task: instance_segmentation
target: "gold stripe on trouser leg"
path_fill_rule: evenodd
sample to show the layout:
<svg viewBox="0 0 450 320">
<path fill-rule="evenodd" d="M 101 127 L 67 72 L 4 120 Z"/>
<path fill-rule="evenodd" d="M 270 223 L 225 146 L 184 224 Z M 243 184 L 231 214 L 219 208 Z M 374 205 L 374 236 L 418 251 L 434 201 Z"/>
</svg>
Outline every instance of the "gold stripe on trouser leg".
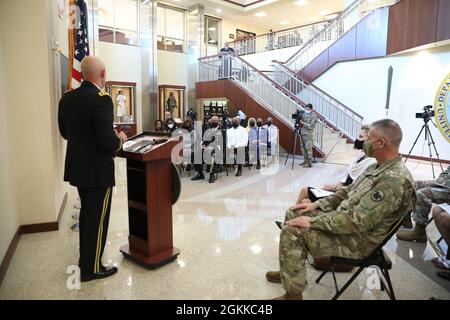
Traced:
<svg viewBox="0 0 450 320">
<path fill-rule="evenodd" d="M 98 232 L 97 242 L 96 255 L 94 269 L 94 273 L 95 273 L 99 272 L 100 262 L 100 252 L 102 239 L 103 225 L 104 218 L 108 207 L 109 201 L 109 196 L 111 189 L 112 188 L 108 188 L 103 202 L 102 216 L 101 217 Z"/>
</svg>

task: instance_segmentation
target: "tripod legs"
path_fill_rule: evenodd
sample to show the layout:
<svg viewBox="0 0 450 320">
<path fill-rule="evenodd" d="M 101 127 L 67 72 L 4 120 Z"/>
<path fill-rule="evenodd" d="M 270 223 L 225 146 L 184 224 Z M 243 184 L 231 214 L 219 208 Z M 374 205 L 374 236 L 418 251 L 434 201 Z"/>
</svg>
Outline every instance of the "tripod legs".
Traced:
<svg viewBox="0 0 450 320">
<path fill-rule="evenodd" d="M 432 150 L 431 145 L 433 145 L 433 148 L 435 153 L 438 160 L 440 160 L 438 152 L 433 138 L 427 122 L 426 121 L 414 142 L 412 147 L 409 152 L 404 162 L 405 163 L 409 158 L 417 142 L 423 131 L 425 132 L 425 140 L 428 145 L 430 161 L 432 167 L 433 179 L 435 178 L 435 174 L 433 160 Z M 443 172 L 443 168 L 441 162 L 440 165 L 441 169 Z"/>
<path fill-rule="evenodd" d="M 292 143 L 293 147 L 292 152 L 292 170 L 294 170 L 295 152 L 296 152 L 297 144 L 297 139 L 299 139 L 303 146 L 303 148 L 306 152 L 306 146 L 301 133 L 298 129 L 295 129 L 293 132 L 293 139 Z M 290 154 L 289 153 L 286 155 L 285 164 L 286 165 Z M 307 159 L 308 155 L 306 154 L 304 154 L 305 160 Z"/>
</svg>

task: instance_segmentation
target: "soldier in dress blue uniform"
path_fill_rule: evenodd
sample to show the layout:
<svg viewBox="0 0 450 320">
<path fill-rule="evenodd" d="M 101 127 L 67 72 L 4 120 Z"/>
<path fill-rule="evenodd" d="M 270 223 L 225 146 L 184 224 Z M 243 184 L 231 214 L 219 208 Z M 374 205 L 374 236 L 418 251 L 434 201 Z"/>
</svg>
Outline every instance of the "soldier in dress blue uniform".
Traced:
<svg viewBox="0 0 450 320">
<path fill-rule="evenodd" d="M 116 153 L 121 150 L 123 143 L 127 140 L 127 136 L 122 132 L 118 133 L 113 129 L 113 102 L 109 94 L 101 90 L 105 83 L 105 65 L 96 57 L 91 56 L 84 58 L 81 64 L 82 74 L 84 80 L 80 87 L 64 94 L 59 104 L 58 120 L 60 133 L 68 141 L 65 164 L 64 180 L 77 187 L 81 200 L 80 223 L 80 255 L 79 264 L 81 271 L 81 281 L 85 282 L 110 276 L 117 272 L 117 268 L 103 266 L 101 260 L 105 245 L 107 236 L 112 194 L 112 189 L 115 184 L 114 169 L 114 158 Z"/>
</svg>

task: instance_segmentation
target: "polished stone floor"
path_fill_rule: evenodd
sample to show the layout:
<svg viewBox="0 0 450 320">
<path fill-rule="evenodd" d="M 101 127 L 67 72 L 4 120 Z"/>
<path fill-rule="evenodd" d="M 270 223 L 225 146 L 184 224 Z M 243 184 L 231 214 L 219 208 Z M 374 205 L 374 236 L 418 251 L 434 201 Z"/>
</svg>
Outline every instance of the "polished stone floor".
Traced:
<svg viewBox="0 0 450 320">
<path fill-rule="evenodd" d="M 184 172 L 182 179 L 183 189 L 181 198 L 174 207 L 174 245 L 182 251 L 177 261 L 153 271 L 147 270 L 124 258 L 119 251 L 120 246 L 127 243 L 128 234 L 125 161 L 117 159 L 117 186 L 114 190 L 108 242 L 103 261 L 106 264 L 119 266 L 118 274 L 108 279 L 82 284 L 80 289 L 69 289 L 67 285 L 69 276 L 67 269 L 78 262 L 78 233 L 69 230 L 74 221 L 71 215 L 77 211 L 73 207 L 76 196 L 75 189 L 71 192 L 59 232 L 25 235 L 21 239 L 0 291 L 0 299 L 254 299 L 258 300 L 274 298 L 284 293 L 281 285 L 265 282 L 265 271 L 278 269 L 278 252 L 279 230 L 273 222 L 282 218 L 287 207 L 294 203 L 300 188 L 307 185 L 318 186 L 336 181 L 336 177 L 344 173 L 346 159 L 333 159 L 333 163 L 318 163 L 311 169 L 303 169 L 296 160 L 294 171 L 281 160 L 281 165 L 260 171 L 244 169 L 242 177 L 236 178 L 231 171 L 229 178 L 223 172 L 215 184 L 210 184 L 206 181 L 192 182 Z M 398 299 L 450 299 L 450 284 L 435 275 L 436 271 L 429 261 L 435 255 L 430 246 L 426 244 L 407 243 L 393 239 L 385 247 L 394 264 L 391 274 L 392 280 Z M 387 295 L 377 288 L 373 268 L 361 274 L 341 298 L 346 299 L 388 299 Z M 305 299 L 330 299 L 334 293 L 332 277 L 328 274 L 319 285 L 313 282 L 320 273 L 308 265 L 308 287 L 304 294 Z M 431 178 L 431 172 L 429 164 L 410 161 L 408 165 L 417 179 Z M 343 283 L 351 274 L 338 274 L 338 282 Z M 432 224 L 428 231 L 435 236 Z"/>
</svg>

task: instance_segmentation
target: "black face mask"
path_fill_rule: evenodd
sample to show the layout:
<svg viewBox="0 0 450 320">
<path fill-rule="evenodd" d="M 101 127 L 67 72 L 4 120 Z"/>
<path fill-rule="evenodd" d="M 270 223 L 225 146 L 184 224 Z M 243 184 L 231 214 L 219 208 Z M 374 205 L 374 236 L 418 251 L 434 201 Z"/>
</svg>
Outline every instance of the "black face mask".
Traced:
<svg viewBox="0 0 450 320">
<path fill-rule="evenodd" d="M 363 149 L 364 141 L 362 140 L 356 139 L 354 143 L 354 148 L 358 150 L 362 150 Z"/>
<path fill-rule="evenodd" d="M 272 122 L 267 122 L 267 126 L 271 126 L 272 124 Z"/>
<path fill-rule="evenodd" d="M 211 123 L 211 128 L 217 128 L 218 127 L 218 123 Z"/>
<path fill-rule="evenodd" d="M 257 125 L 258 127 L 262 127 L 263 125 L 263 123 L 262 122 L 258 122 Z"/>
<path fill-rule="evenodd" d="M 239 124 L 237 123 L 233 123 L 233 128 L 235 128 L 235 129 L 239 127 Z"/>
<path fill-rule="evenodd" d="M 251 127 L 254 127 L 255 126 L 255 122 L 251 122 L 249 123 Z"/>
</svg>

